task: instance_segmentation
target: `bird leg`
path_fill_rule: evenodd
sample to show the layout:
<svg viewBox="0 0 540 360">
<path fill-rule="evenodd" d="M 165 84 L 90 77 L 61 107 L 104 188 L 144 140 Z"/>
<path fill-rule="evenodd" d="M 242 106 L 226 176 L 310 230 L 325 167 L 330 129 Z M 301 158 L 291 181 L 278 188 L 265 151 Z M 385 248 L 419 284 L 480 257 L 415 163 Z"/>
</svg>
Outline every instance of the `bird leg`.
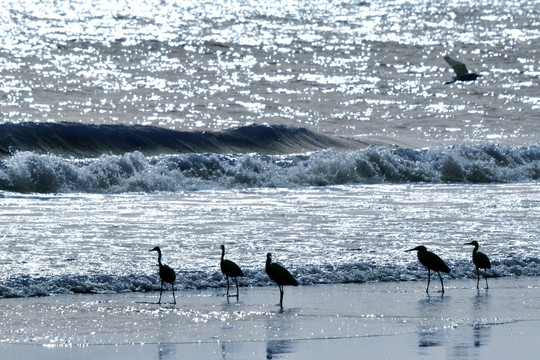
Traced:
<svg viewBox="0 0 540 360">
<path fill-rule="evenodd" d="M 234 278 L 236 286 L 236 290 L 237 294 L 236 295 L 238 301 L 239 297 L 239 292 L 237 279 L 236 277 Z"/>
<path fill-rule="evenodd" d="M 161 281 L 160 296 L 158 302 L 158 304 L 161 304 L 162 293 L 163 289 L 163 280 Z"/>
<path fill-rule="evenodd" d="M 428 281 L 426 291 L 427 294 L 429 292 L 430 278 L 430 269 L 428 269 Z"/>
<path fill-rule="evenodd" d="M 278 285 L 280 292 L 280 307 L 283 307 L 283 293 L 284 295 L 283 285 Z"/>
<path fill-rule="evenodd" d="M 480 268 L 476 267 L 477 273 L 477 289 L 479 289 L 479 284 L 480 278 L 479 269 Z"/>
<path fill-rule="evenodd" d="M 484 277 L 485 275 L 486 285 L 486 289 L 489 289 L 487 277 L 487 269 L 485 269 L 485 273 Z"/>
<path fill-rule="evenodd" d="M 437 272 L 439 276 L 441 283 L 442 290 L 442 294 L 444 294 L 445 291 L 444 290 L 443 280 L 441 275 L 440 272 Z"/>
<path fill-rule="evenodd" d="M 227 284 L 227 299 L 229 296 L 229 278 L 230 277 L 226 276 Z"/>
<path fill-rule="evenodd" d="M 172 284 L 172 288 L 173 296 L 174 304 L 176 304 L 175 293 L 174 287 L 174 283 Z"/>
</svg>

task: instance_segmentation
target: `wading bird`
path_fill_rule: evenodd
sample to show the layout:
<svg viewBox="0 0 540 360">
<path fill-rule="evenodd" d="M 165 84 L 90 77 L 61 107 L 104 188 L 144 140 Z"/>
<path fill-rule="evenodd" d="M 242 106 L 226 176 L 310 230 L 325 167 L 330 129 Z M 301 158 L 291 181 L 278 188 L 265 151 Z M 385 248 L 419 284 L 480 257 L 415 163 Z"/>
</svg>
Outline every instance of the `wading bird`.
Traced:
<svg viewBox="0 0 540 360">
<path fill-rule="evenodd" d="M 479 245 L 477 241 L 473 241 L 469 243 L 464 244 L 467 245 L 474 245 L 473 254 L 473 263 L 475 264 L 477 273 L 477 289 L 479 288 L 479 284 L 480 278 L 479 269 L 484 269 L 485 272 L 484 275 L 486 282 L 486 289 L 489 289 L 487 278 L 487 269 L 491 269 L 490 259 L 482 252 L 478 251 Z"/>
<path fill-rule="evenodd" d="M 437 272 L 439 276 L 441 282 L 442 292 L 444 295 L 444 289 L 443 280 L 440 272 L 450 273 L 450 269 L 444 262 L 440 257 L 433 253 L 428 251 L 425 246 L 418 246 L 414 248 L 406 251 L 407 252 L 413 251 L 417 251 L 417 255 L 419 260 L 423 265 L 427 267 L 428 271 L 428 282 L 426 290 L 426 293 L 428 293 L 430 282 L 430 271 L 432 270 Z"/>
<path fill-rule="evenodd" d="M 284 293 L 283 286 L 287 285 L 298 286 L 297 280 L 291 275 L 289 271 L 284 268 L 284 267 L 277 263 L 272 263 L 271 253 L 267 253 L 266 268 L 266 272 L 270 278 L 272 280 L 278 285 L 280 292 L 280 306 L 283 307 L 283 295 Z"/>
<path fill-rule="evenodd" d="M 172 288 L 174 303 L 176 305 L 175 295 L 174 284 L 176 277 L 175 271 L 170 267 L 166 265 L 162 264 L 161 259 L 162 255 L 159 245 L 148 251 L 157 251 L 158 255 L 159 274 L 161 281 L 160 297 L 159 298 L 158 304 L 162 303 L 161 302 L 162 295 L 164 282 L 171 284 Z"/>
<path fill-rule="evenodd" d="M 460 61 L 452 58 L 447 55 L 443 58 L 452 68 L 456 74 L 452 81 L 445 82 L 445 84 L 450 84 L 456 81 L 473 81 L 482 75 L 472 72 L 468 72 L 466 65 Z"/>
<path fill-rule="evenodd" d="M 227 299 L 229 296 L 229 277 L 234 278 L 236 286 L 236 294 L 237 300 L 239 297 L 239 292 L 238 288 L 237 277 L 245 276 L 244 275 L 240 267 L 235 263 L 229 260 L 224 259 L 225 251 L 225 245 L 220 245 L 222 253 L 220 265 L 222 273 L 226 276 L 227 282 Z"/>
</svg>

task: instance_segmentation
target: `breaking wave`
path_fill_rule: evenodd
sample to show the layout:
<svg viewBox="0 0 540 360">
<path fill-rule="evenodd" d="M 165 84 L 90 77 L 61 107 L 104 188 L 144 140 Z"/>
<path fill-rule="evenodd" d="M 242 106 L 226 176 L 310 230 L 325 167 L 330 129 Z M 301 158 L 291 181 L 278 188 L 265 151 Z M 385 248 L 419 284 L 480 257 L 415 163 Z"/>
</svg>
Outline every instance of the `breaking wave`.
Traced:
<svg viewBox="0 0 540 360">
<path fill-rule="evenodd" d="M 265 155 L 258 153 L 236 154 L 195 153 L 148 156 L 139 151 L 116 155 L 104 155 L 94 158 L 78 158 L 24 151 L 0 159 L 0 191 L 31 193 L 110 193 L 180 191 L 224 189 L 327 186 L 353 184 L 410 183 L 491 183 L 532 182 L 540 180 L 540 146 L 534 146 L 461 145 L 450 147 L 415 150 L 403 148 L 394 149 L 375 147 L 357 150 L 344 150 L 328 149 L 300 155 Z"/>
</svg>

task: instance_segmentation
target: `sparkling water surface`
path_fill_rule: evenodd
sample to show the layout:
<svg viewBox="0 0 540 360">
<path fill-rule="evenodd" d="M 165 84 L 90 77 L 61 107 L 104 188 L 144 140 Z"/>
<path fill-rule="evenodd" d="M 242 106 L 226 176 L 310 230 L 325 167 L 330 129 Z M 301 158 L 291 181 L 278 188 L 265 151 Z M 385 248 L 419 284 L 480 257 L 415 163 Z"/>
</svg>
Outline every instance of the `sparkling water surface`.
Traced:
<svg viewBox="0 0 540 360">
<path fill-rule="evenodd" d="M 244 285 L 265 285 L 270 283 L 264 272 L 265 254 L 272 251 L 275 260 L 285 264 L 303 284 L 378 281 L 397 281 L 421 279 L 427 274 L 414 255 L 403 251 L 421 244 L 438 253 L 453 269 L 451 277 L 464 278 L 476 276 L 470 260 L 472 248 L 463 243 L 478 240 L 494 265 L 490 276 L 539 275 L 540 251 L 535 244 L 539 234 L 537 224 L 540 217 L 540 189 L 537 184 L 487 185 L 426 185 L 383 185 L 288 189 L 268 189 L 237 191 L 206 191 L 156 194 L 96 195 L 22 195 L 6 194 L 0 199 L 3 234 L 0 267 L 4 281 L 4 296 L 19 296 L 68 292 L 97 292 L 142 291 L 158 288 L 156 255 L 147 251 L 156 245 L 162 246 L 164 262 L 177 270 L 179 288 L 205 288 L 225 285 L 219 269 L 220 244 L 226 244 L 227 257 L 239 263 L 248 275 L 239 282 Z"/>
<path fill-rule="evenodd" d="M 221 129 L 253 123 L 286 124 L 370 141 L 416 147 L 436 144 L 489 142 L 519 144 L 538 142 L 540 100 L 538 43 L 540 36 L 540 5 L 533 1 L 444 1 L 440 2 L 406 1 L 274 1 L 263 4 L 258 1 L 136 1 L 41 1 L 5 1 L 0 12 L 0 94 L 0 108 L 4 121 L 70 121 L 92 123 L 148 124 L 177 129 Z M 443 85 L 454 74 L 442 58 L 446 53 L 456 57 L 484 76 L 474 83 Z"/>
<path fill-rule="evenodd" d="M 242 265 L 248 275 L 243 285 L 264 285 L 270 283 L 263 270 L 265 255 L 269 250 L 305 284 L 424 279 L 425 271 L 407 249 L 422 243 L 448 261 L 456 278 L 474 277 L 470 261 L 471 248 L 462 244 L 476 239 L 495 264 L 490 276 L 538 275 L 539 161 L 535 150 L 540 140 L 540 92 L 539 82 L 540 2 L 531 1 L 308 1 L 302 0 L 262 2 L 245 0 L 189 1 L 59 1 L 3 1 L 0 13 L 0 120 L 5 123 L 72 121 L 88 124 L 154 125 L 171 129 L 211 131 L 252 124 L 299 126 L 315 132 L 357 139 L 387 148 L 357 153 L 333 151 L 305 155 L 311 160 L 290 170 L 303 179 L 305 167 L 318 176 L 320 164 L 325 164 L 322 181 L 283 182 L 280 177 L 287 166 L 273 167 L 279 160 L 262 161 L 258 153 L 212 162 L 213 154 L 196 155 L 205 166 L 184 184 L 168 153 L 151 159 L 138 153 L 75 160 L 68 154 L 13 153 L 0 160 L 0 297 L 34 296 L 60 293 L 142 291 L 158 289 L 156 257 L 147 250 L 162 245 L 164 260 L 179 272 L 179 288 L 201 288 L 225 285 L 218 268 L 219 244 L 227 244 L 227 256 Z M 445 168 L 451 176 L 395 179 L 382 164 L 387 158 L 393 167 L 408 163 L 423 169 L 419 154 L 405 150 L 389 153 L 395 147 L 429 149 L 431 155 L 445 154 L 445 146 L 453 146 L 449 156 L 431 157 L 425 175 Z M 441 57 L 449 53 L 483 76 L 473 83 L 444 84 L 454 74 Z M 366 182 L 362 177 L 372 164 L 379 170 Z M 224 181 L 216 175 L 224 174 L 235 186 L 223 186 Z M 374 153 L 373 163 L 360 161 L 370 151 Z M 233 177 L 227 165 L 241 163 Z M 358 182 L 346 177 L 360 173 Z"/>
</svg>

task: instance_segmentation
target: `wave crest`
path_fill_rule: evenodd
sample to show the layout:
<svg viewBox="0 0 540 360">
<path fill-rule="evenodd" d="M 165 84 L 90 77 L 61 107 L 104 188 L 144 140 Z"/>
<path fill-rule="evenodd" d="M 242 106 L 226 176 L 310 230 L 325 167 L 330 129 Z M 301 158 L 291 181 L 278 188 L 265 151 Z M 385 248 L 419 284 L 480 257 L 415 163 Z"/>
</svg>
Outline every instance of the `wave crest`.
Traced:
<svg viewBox="0 0 540 360">
<path fill-rule="evenodd" d="M 464 182 L 469 183 L 497 183 L 538 181 L 540 177 L 540 146 L 517 147 L 488 145 L 468 146 L 463 145 L 446 148 L 433 148 L 419 151 L 401 148 L 393 150 L 381 147 L 351 151 L 323 150 L 301 155 L 274 156 L 258 154 L 186 154 L 147 156 L 138 151 L 121 155 L 102 155 L 98 158 L 86 159 L 66 158 L 56 155 L 47 155 L 30 152 L 19 152 L 0 161 L 0 190 L 16 192 L 59 193 L 115 193 L 247 188 L 325 186 L 351 184 Z"/>
</svg>

